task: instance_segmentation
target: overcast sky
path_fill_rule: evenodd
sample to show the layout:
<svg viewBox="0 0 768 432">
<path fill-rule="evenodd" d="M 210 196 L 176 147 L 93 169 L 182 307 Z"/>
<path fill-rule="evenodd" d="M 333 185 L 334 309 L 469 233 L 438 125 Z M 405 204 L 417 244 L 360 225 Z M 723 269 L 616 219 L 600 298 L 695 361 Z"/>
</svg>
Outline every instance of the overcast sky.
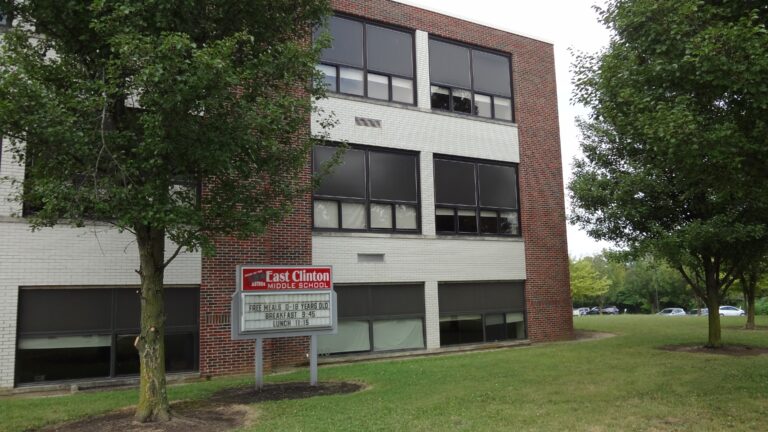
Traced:
<svg viewBox="0 0 768 432">
<path fill-rule="evenodd" d="M 566 182 L 570 179 L 572 161 L 574 157 L 580 154 L 578 143 L 579 137 L 574 118 L 585 114 L 585 108 L 570 104 L 572 89 L 570 74 L 571 55 L 567 49 L 572 48 L 579 51 L 595 52 L 608 44 L 609 32 L 597 22 L 597 15 L 591 6 L 605 4 L 602 0 L 400 0 L 401 2 L 513 32 L 522 34 L 554 43 L 558 92 L 558 99 L 564 175 Z M 568 242 L 570 255 L 576 257 L 596 254 L 611 244 L 606 243 L 598 243 L 574 226 L 568 225 Z"/>
</svg>

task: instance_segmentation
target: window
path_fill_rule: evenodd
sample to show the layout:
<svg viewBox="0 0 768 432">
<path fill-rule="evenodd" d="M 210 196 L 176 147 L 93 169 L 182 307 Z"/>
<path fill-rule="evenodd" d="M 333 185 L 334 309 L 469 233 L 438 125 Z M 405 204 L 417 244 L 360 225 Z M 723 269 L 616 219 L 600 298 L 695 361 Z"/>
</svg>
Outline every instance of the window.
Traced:
<svg viewBox="0 0 768 432">
<path fill-rule="evenodd" d="M 405 152 L 382 151 L 354 147 L 346 149 L 340 163 L 332 168 L 332 173 L 325 175 L 314 194 L 314 228 L 321 230 L 403 232 L 417 233 L 419 229 L 418 157 L 415 153 Z M 324 164 L 334 156 L 339 148 L 328 146 L 315 146 L 313 156 L 314 173 L 318 173 Z"/>
<path fill-rule="evenodd" d="M 140 327 L 140 301 L 137 289 L 127 288 L 109 289 L 21 289 L 19 300 L 19 321 L 16 382 L 23 383 L 139 374 L 139 356 L 133 344 Z M 166 288 L 166 369 L 170 372 L 197 370 L 198 322 L 198 290 L 194 288 Z"/>
<path fill-rule="evenodd" d="M 429 45 L 431 91 L 431 105 L 433 109 L 443 110 L 509 121 L 513 121 L 512 98 L 510 72 L 510 58 L 506 56 L 430 38 Z"/>
<path fill-rule="evenodd" d="M 516 166 L 474 161 L 434 158 L 435 198 L 436 205 L 435 214 L 436 231 L 440 233 L 498 235 L 506 235 L 513 236 L 520 235 Z"/>
<path fill-rule="evenodd" d="M 338 332 L 334 335 L 321 335 L 318 339 L 318 351 L 323 354 L 337 354 L 341 353 L 421 349 L 425 347 L 424 328 L 424 291 L 422 285 L 335 285 L 338 302 Z"/>
<path fill-rule="evenodd" d="M 332 45 L 323 51 L 318 69 L 324 74 L 324 82 L 328 91 L 408 104 L 415 104 L 413 37 L 413 33 L 372 24 L 349 18 L 334 16 L 329 20 L 329 29 L 332 39 Z"/>
<path fill-rule="evenodd" d="M 524 287 L 523 282 L 505 282 L 503 283 L 441 283 L 438 287 L 440 318 L 440 340 L 441 346 L 520 339 L 526 339 Z"/>
</svg>

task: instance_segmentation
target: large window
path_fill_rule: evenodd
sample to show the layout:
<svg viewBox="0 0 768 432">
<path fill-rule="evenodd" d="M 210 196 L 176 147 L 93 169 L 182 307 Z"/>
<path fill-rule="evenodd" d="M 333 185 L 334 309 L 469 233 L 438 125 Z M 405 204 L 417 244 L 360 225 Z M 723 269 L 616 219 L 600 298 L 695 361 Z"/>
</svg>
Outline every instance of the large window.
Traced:
<svg viewBox="0 0 768 432">
<path fill-rule="evenodd" d="M 372 24 L 348 18 L 333 16 L 329 21 L 329 31 L 332 38 L 332 46 L 324 50 L 321 56 L 321 64 L 317 67 L 325 75 L 325 84 L 328 91 L 408 104 L 415 104 L 413 40 L 413 33 Z"/>
<path fill-rule="evenodd" d="M 16 382 L 23 383 L 92 378 L 101 378 L 139 374 L 139 358 L 134 342 L 140 327 L 140 301 L 137 289 L 125 288 L 108 289 L 21 289 L 19 301 L 19 319 Z M 168 372 L 192 371 L 197 369 L 198 335 L 198 313 L 199 305 L 197 288 L 165 288 L 166 313 L 165 360 Z"/>
<path fill-rule="evenodd" d="M 513 112 L 509 57 L 457 44 L 430 38 L 429 48 L 431 91 L 431 108 L 509 121 L 514 120 Z"/>
<path fill-rule="evenodd" d="M 441 283 L 438 288 L 440 316 L 440 340 L 441 346 L 520 339 L 526 339 L 524 288 L 522 282 L 507 282 L 503 283 Z"/>
<path fill-rule="evenodd" d="M 332 168 L 332 172 L 324 176 L 314 195 L 314 228 L 320 230 L 366 231 L 418 233 L 419 225 L 418 154 L 408 152 L 382 151 L 358 147 L 345 149 L 341 162 Z M 339 149 L 331 146 L 315 146 L 313 154 L 313 165 L 315 173 L 321 172 L 326 162 L 332 159 Z"/>
<path fill-rule="evenodd" d="M 498 235 L 520 235 L 519 222 L 517 179 L 516 166 L 479 161 L 447 159 L 435 157 L 434 161 L 436 229 L 438 233 Z"/>
<path fill-rule="evenodd" d="M 336 285 L 335 290 L 338 297 L 338 332 L 334 335 L 321 335 L 318 340 L 318 351 L 323 354 L 420 349 L 425 347 L 424 336 L 424 294 L 423 285 Z"/>
</svg>

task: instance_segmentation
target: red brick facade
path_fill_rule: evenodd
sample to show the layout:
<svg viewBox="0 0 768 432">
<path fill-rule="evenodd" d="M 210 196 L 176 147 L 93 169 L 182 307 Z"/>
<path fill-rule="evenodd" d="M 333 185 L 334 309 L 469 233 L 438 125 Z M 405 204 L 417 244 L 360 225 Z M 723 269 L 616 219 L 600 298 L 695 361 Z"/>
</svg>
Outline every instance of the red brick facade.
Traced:
<svg viewBox="0 0 768 432">
<path fill-rule="evenodd" d="M 230 310 L 231 296 L 235 289 L 235 268 L 241 264 L 266 264 L 307 265 L 312 263 L 311 243 L 312 239 L 311 196 L 308 195 L 294 203 L 294 212 L 263 236 L 243 241 L 228 236 L 216 239 L 216 256 L 203 258 L 200 293 L 200 373 L 204 376 L 228 374 L 253 371 L 255 345 L 253 341 L 231 341 Z M 265 371 L 280 365 L 305 363 L 309 345 L 307 338 L 291 338 L 269 339 L 264 342 Z M 312 176 L 308 163 L 300 178 L 307 183 Z"/>
<path fill-rule="evenodd" d="M 515 116 L 518 125 L 520 149 L 519 181 L 522 227 L 526 253 L 526 296 L 529 338 L 534 341 L 569 339 L 573 334 L 566 234 L 563 186 L 553 48 L 551 44 L 387 0 L 370 0 L 364 1 L 332 0 L 333 8 L 340 12 L 402 27 L 421 30 L 445 38 L 511 53 Z M 203 376 L 252 371 L 254 342 L 233 342 L 230 338 L 229 310 L 230 298 L 235 286 L 235 266 L 246 263 L 298 265 L 312 263 L 311 197 L 307 197 L 295 204 L 295 213 L 261 238 L 241 241 L 231 238 L 217 239 L 217 256 L 203 259 L 201 288 L 200 371 Z M 307 338 L 272 339 L 265 344 L 265 368 L 306 362 Z M 290 245 L 273 249 L 272 244 Z M 308 168 L 303 177 L 309 180 Z"/>
</svg>

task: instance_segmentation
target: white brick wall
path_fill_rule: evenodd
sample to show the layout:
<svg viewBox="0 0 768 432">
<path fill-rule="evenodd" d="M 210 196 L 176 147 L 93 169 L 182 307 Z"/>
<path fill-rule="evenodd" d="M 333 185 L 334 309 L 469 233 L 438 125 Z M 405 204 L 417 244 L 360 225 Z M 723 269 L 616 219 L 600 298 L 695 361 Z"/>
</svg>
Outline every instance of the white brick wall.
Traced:
<svg viewBox="0 0 768 432">
<path fill-rule="evenodd" d="M 19 287 L 30 286 L 138 285 L 140 281 L 134 270 L 138 268 L 138 256 L 135 242 L 130 233 L 118 233 L 115 229 L 105 226 L 74 228 L 63 226 L 31 232 L 28 225 L 19 219 L 0 217 L 0 388 L 13 386 L 16 339 L 16 328 Z M 167 267 L 165 279 L 167 284 L 200 285 L 200 253 L 182 253 Z M 173 251 L 173 245 L 169 243 L 167 250 L 169 254 Z"/>
<path fill-rule="evenodd" d="M 493 281 L 525 279 L 524 245 L 520 239 L 489 239 L 439 238 L 432 236 L 417 236 L 358 233 L 352 234 L 332 234 L 318 233 L 313 236 L 313 263 L 319 265 L 334 265 L 334 283 L 362 283 L 444 281 L 475 281 L 484 280 Z M 384 254 L 384 263 L 358 263 L 358 254 Z"/>
<path fill-rule="evenodd" d="M 13 195 L 14 189 L 11 183 L 11 179 L 23 180 L 24 172 L 23 167 L 15 162 L 12 153 L 8 150 L 9 146 L 6 138 L 2 138 L 2 148 L 0 152 L 0 216 L 8 216 L 21 213 L 21 204 L 14 202 L 8 200 Z"/>
<path fill-rule="evenodd" d="M 325 113 L 333 113 L 339 124 L 329 132 L 329 139 L 358 144 L 409 150 L 419 152 L 422 234 L 417 236 L 376 234 L 316 233 L 313 237 L 313 263 L 334 266 L 334 282 L 352 283 L 423 282 L 425 289 L 426 344 L 429 349 L 439 347 L 438 281 L 493 281 L 525 279 L 524 243 L 521 239 L 464 237 L 446 238 L 435 234 L 433 154 L 444 154 L 509 162 L 519 162 L 518 130 L 515 124 L 485 120 L 448 113 L 431 112 L 430 103 L 428 33 L 416 30 L 417 107 L 411 107 L 335 95 L 318 103 Z M 357 263 L 358 253 L 384 254 L 384 263 Z M 381 120 L 381 128 L 356 126 L 355 116 Z M 320 133 L 316 117 L 313 122 L 313 133 Z"/>
</svg>

